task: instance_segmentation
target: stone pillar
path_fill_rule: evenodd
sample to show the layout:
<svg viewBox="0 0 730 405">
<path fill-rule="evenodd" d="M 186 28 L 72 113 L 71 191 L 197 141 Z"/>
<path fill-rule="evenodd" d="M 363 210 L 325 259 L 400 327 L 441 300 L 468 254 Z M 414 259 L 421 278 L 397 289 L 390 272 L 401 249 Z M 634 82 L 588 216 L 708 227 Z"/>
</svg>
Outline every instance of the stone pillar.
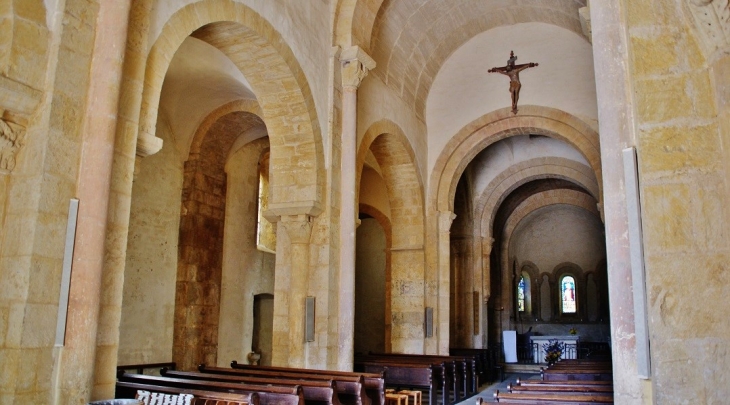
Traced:
<svg viewBox="0 0 730 405">
<path fill-rule="evenodd" d="M 628 53 L 627 32 L 624 6 L 626 2 L 619 0 L 607 0 L 590 3 L 595 73 L 597 95 L 604 195 L 603 210 L 605 218 L 606 236 L 607 271 L 610 297 L 611 333 L 614 374 L 614 392 L 616 403 L 629 404 L 642 404 L 642 395 L 637 372 L 636 344 L 634 334 L 633 293 L 630 287 L 632 278 L 630 265 L 626 197 L 622 167 L 622 149 L 634 144 L 634 124 L 629 73 L 630 57 Z"/>
<path fill-rule="evenodd" d="M 437 282 L 438 290 L 436 308 L 434 308 L 434 336 L 437 340 L 437 353 L 426 353 L 429 354 L 439 354 L 448 355 L 449 344 L 450 288 L 450 231 L 451 225 L 456 216 L 453 212 L 448 211 L 444 212 L 439 212 L 438 223 L 438 278 Z"/>
<path fill-rule="evenodd" d="M 288 278 L 289 288 L 285 290 L 276 288 L 275 298 L 280 303 L 286 302 L 288 307 L 288 359 L 287 363 L 288 367 L 303 368 L 307 366 L 306 361 L 304 328 L 305 320 L 305 298 L 307 294 L 307 285 L 309 265 L 309 247 L 312 218 L 305 214 L 282 216 L 279 225 L 286 231 L 290 241 L 290 273 Z M 276 274 L 277 284 L 279 283 L 280 274 Z"/>
<path fill-rule="evenodd" d="M 342 84 L 343 88 L 342 105 L 341 165 L 340 236 L 340 261 L 338 300 L 338 341 L 337 370 L 351 370 L 353 361 L 354 307 L 355 236 L 357 214 L 356 209 L 356 192 L 357 120 L 357 90 L 361 82 L 371 69 L 375 67 L 375 61 L 359 47 L 355 46 L 342 51 L 340 55 Z"/>
</svg>

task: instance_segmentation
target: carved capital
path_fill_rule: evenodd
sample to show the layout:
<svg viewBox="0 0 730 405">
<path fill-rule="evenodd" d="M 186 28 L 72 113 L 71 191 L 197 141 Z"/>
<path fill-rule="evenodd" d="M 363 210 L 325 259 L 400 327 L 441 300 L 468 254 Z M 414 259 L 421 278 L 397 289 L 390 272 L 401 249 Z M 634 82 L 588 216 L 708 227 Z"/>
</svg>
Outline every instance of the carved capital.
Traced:
<svg viewBox="0 0 730 405">
<path fill-rule="evenodd" d="M 305 214 L 297 215 L 282 216 L 279 224 L 283 225 L 284 228 L 289 236 L 292 244 L 305 244 L 309 242 L 312 228 L 312 217 Z"/>
<path fill-rule="evenodd" d="M 24 139 L 26 131 L 25 128 L 12 122 L 0 119 L 0 173 L 8 173 L 12 171 L 16 164 L 15 158 L 18 152 L 24 144 Z"/>
<path fill-rule="evenodd" d="M 452 212 L 449 211 L 445 212 L 439 212 L 438 222 L 439 226 L 439 232 L 449 232 L 452 224 L 457 215 Z"/>
<path fill-rule="evenodd" d="M 685 0 L 694 18 L 695 25 L 704 48 L 707 54 L 708 59 L 713 57 L 719 51 L 727 51 L 730 46 L 730 0 Z"/>
<path fill-rule="evenodd" d="M 136 154 L 141 157 L 146 157 L 155 154 L 160 151 L 163 145 L 163 140 L 159 138 L 152 134 L 147 133 L 144 131 L 139 131 L 136 150 Z M 129 131 L 129 128 L 125 129 Z"/>
<path fill-rule="evenodd" d="M 340 52 L 340 60 L 342 67 L 341 73 L 343 86 L 346 90 L 355 91 L 359 86 L 362 81 L 367 75 L 370 70 L 374 69 L 376 65 L 375 61 L 358 46 L 354 46 Z"/>
</svg>

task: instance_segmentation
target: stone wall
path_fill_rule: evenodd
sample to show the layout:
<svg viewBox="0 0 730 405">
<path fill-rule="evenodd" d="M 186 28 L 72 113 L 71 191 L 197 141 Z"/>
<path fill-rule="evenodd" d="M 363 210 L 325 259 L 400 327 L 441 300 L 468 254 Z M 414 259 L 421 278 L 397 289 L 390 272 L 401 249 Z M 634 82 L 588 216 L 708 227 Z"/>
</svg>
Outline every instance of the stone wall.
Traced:
<svg viewBox="0 0 730 405">
<path fill-rule="evenodd" d="M 386 240 L 383 228 L 375 218 L 364 218 L 357 228 L 355 305 L 355 328 L 354 349 L 355 353 L 384 352 L 386 347 L 385 336 L 386 296 L 386 277 Z"/>
<path fill-rule="evenodd" d="M 719 119 L 727 117 L 727 94 L 728 72 L 721 62 L 727 58 L 702 51 L 701 31 L 713 27 L 694 28 L 693 20 L 685 14 L 687 7 L 705 6 L 704 13 L 728 13 L 727 1 L 677 1 L 622 1 L 627 11 L 627 28 L 632 97 L 641 190 L 648 312 L 652 360 L 654 399 L 657 403 L 708 403 L 725 401 L 730 392 L 727 371 L 730 367 L 730 359 L 725 348 L 729 345 L 727 322 L 717 322 L 715 314 L 726 313 L 730 306 L 725 298 L 728 248 L 727 241 L 728 219 L 724 202 L 728 195 L 723 142 L 727 136 L 727 124 Z M 699 288 L 704 305 L 697 301 Z M 719 26 L 727 30 L 727 20 Z M 697 366 L 705 371 L 696 373 Z"/>
<path fill-rule="evenodd" d="M 183 172 L 183 164 L 175 149 L 175 142 L 163 123 L 160 135 L 165 141 L 165 146 L 158 154 L 139 160 L 133 188 L 127 252 L 124 277 L 124 285 L 121 317 L 119 329 L 120 343 L 118 358 L 119 364 L 137 364 L 147 362 L 169 362 L 172 357 L 173 319 L 175 303 L 175 285 L 177 277 L 178 243 Z"/>
</svg>

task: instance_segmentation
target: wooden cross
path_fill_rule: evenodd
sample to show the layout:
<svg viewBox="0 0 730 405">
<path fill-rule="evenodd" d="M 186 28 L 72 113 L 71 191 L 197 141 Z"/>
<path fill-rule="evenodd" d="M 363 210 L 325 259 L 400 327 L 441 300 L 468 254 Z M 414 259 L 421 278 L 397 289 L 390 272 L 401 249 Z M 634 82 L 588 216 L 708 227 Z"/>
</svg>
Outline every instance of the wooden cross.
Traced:
<svg viewBox="0 0 730 405">
<path fill-rule="evenodd" d="M 517 114 L 517 104 L 519 97 L 519 93 L 521 86 L 519 76 L 519 72 L 525 69 L 538 66 L 538 63 L 529 63 L 516 65 L 515 62 L 517 58 L 511 50 L 509 59 L 506 66 L 493 68 L 488 70 L 489 74 L 494 72 L 503 74 L 509 76 L 510 80 L 510 90 L 512 101 L 512 110 L 513 114 Z"/>
</svg>

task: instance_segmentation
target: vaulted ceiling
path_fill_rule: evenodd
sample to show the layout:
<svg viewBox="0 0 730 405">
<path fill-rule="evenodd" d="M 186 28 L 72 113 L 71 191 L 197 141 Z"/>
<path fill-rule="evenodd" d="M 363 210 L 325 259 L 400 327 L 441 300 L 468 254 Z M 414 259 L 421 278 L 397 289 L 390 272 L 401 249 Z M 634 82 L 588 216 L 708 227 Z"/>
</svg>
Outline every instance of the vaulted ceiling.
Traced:
<svg viewBox="0 0 730 405">
<path fill-rule="evenodd" d="M 406 103 L 413 105 L 417 115 L 423 120 L 426 100 L 432 84 L 440 68 L 453 52 L 475 35 L 503 25 L 534 22 L 553 24 L 583 36 L 578 10 L 586 5 L 586 0 L 452 0 L 448 1 L 438 0 L 411 1 L 395 0 L 384 0 L 376 14 L 370 39 L 370 53 L 377 63 L 377 68 L 372 72 L 390 87 L 398 92 Z"/>
</svg>

